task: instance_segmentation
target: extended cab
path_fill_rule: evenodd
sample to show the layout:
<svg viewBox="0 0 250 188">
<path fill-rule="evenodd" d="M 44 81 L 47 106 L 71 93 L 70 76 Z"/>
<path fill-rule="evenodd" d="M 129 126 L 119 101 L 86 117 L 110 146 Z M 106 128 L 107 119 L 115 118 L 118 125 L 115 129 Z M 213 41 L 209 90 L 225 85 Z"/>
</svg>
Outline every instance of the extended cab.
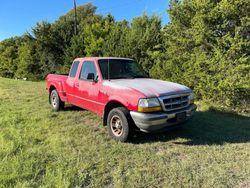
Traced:
<svg viewBox="0 0 250 188">
<path fill-rule="evenodd" d="M 93 57 L 89 58 L 77 58 L 73 62 L 68 76 L 51 74 L 47 75 L 47 88 L 49 95 L 49 101 L 54 111 L 63 109 L 65 102 L 94 112 L 103 118 L 103 124 L 107 125 L 110 136 L 117 140 L 124 142 L 132 135 L 135 129 L 147 132 L 160 131 L 173 127 L 184 122 L 192 116 L 196 109 L 194 102 L 194 96 L 191 89 L 185 86 L 175 83 L 159 80 L 149 78 L 141 68 L 134 60 L 126 58 L 98 57 Z"/>
</svg>

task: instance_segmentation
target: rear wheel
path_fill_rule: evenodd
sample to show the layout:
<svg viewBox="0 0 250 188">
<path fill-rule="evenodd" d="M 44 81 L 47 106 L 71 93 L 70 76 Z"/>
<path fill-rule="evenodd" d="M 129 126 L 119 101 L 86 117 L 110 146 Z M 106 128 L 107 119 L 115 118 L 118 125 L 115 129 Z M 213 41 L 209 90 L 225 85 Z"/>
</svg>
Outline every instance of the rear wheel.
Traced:
<svg viewBox="0 0 250 188">
<path fill-rule="evenodd" d="M 50 103 L 53 111 L 58 111 L 64 108 L 64 102 L 62 102 L 56 90 L 55 89 L 51 91 L 50 96 Z"/>
<path fill-rule="evenodd" d="M 122 107 L 118 107 L 113 109 L 109 112 L 107 122 L 109 135 L 116 140 L 121 142 L 125 142 L 130 138 L 128 137 L 132 136 L 134 131 L 132 130 L 134 129 L 130 121 L 129 114 L 128 110 L 126 108 Z"/>
</svg>

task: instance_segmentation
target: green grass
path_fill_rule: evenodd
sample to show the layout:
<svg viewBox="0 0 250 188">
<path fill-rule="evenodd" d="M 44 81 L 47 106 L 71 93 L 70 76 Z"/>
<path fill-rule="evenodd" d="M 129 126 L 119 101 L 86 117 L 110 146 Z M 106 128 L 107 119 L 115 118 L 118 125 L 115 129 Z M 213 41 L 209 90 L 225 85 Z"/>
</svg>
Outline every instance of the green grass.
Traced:
<svg viewBox="0 0 250 188">
<path fill-rule="evenodd" d="M 0 187 L 250 187 L 250 121 L 249 117 L 221 111 L 207 104 L 199 103 L 198 113 L 181 129 L 158 134 L 137 133 L 131 143 L 118 143 L 108 137 L 106 128 L 102 126 L 101 119 L 91 112 L 68 106 L 64 111 L 58 113 L 52 112 L 48 104 L 48 99 L 44 82 L 37 82 L 19 81 L 0 78 Z"/>
</svg>

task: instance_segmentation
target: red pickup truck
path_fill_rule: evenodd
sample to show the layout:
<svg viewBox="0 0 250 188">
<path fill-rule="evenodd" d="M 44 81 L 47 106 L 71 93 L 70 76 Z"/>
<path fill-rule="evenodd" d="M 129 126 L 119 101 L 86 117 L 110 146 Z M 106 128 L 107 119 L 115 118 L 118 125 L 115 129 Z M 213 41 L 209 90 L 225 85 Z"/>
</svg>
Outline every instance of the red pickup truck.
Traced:
<svg viewBox="0 0 250 188">
<path fill-rule="evenodd" d="M 132 59 L 127 58 L 99 57 L 88 57 L 84 58 L 77 58 L 73 62 L 68 76 L 63 75 L 49 74 L 47 77 L 47 88 L 49 95 L 49 101 L 54 111 L 58 111 L 64 107 L 65 102 L 94 112 L 103 118 L 103 125 L 107 125 L 110 136 L 119 141 L 125 142 L 133 134 L 136 129 L 146 132 L 161 131 L 180 124 L 184 122 L 192 116 L 196 109 L 194 102 L 194 96 L 191 89 L 185 86 L 175 83 L 159 80 L 149 78 L 137 63 Z"/>
</svg>

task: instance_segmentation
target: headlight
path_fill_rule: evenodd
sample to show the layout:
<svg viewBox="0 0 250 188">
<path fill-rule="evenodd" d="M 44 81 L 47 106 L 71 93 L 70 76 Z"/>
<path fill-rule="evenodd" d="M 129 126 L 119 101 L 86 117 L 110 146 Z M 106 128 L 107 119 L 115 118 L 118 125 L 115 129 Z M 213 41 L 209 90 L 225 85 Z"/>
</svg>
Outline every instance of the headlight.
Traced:
<svg viewBox="0 0 250 188">
<path fill-rule="evenodd" d="M 149 98 L 147 99 L 140 99 L 138 103 L 138 112 L 151 112 L 160 111 L 162 110 L 159 100 L 156 98 Z"/>
<path fill-rule="evenodd" d="M 195 99 L 194 93 L 191 93 L 189 96 L 189 103 L 192 104 L 194 103 L 194 97 Z"/>
</svg>

